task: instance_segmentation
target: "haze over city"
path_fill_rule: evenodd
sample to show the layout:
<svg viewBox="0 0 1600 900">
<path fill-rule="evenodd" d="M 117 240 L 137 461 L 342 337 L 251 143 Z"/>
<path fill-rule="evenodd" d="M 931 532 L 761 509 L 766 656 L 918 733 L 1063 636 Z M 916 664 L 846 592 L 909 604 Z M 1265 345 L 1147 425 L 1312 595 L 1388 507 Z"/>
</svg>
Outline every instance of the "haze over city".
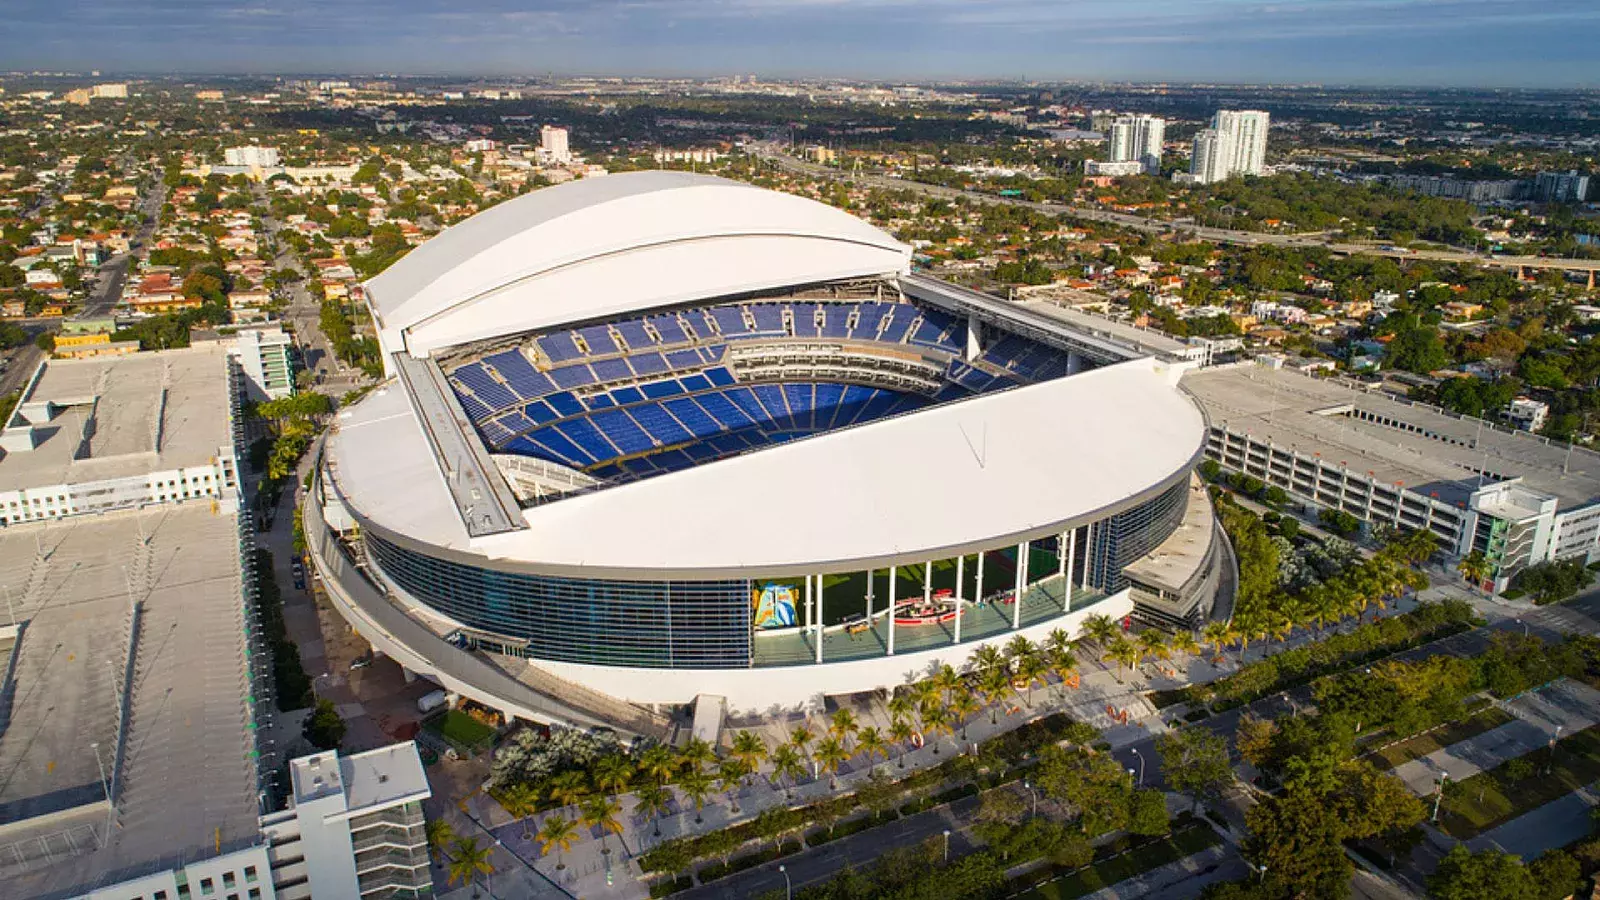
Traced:
<svg viewBox="0 0 1600 900">
<path fill-rule="evenodd" d="M 1592 44 L 1600 6 L 1586 0 L 995 0 L 978 4 L 959 0 L 471 0 L 446 5 L 425 0 L 241 3 L 198 0 L 158 4 L 21 0 L 8 5 L 0 57 L 11 68 L 88 69 L 146 72 L 385 72 L 403 74 L 596 74 L 710 75 L 749 72 L 765 76 L 955 79 L 1212 80 L 1238 82 L 1580 87 L 1600 81 Z"/>
</svg>

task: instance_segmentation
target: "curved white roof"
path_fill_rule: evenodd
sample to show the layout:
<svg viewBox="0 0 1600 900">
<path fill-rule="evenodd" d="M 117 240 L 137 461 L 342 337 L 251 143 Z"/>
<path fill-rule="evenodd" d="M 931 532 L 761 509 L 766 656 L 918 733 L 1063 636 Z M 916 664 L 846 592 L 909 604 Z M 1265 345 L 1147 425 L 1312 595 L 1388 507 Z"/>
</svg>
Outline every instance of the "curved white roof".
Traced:
<svg viewBox="0 0 1600 900">
<path fill-rule="evenodd" d="M 436 236 L 366 284 L 387 353 L 406 348 L 417 357 L 456 344 L 720 296 L 841 279 L 907 272 L 911 250 L 879 229 L 847 213 L 812 200 L 711 176 L 656 170 L 589 178 L 535 191 L 486 210 Z"/>
<path fill-rule="evenodd" d="M 524 510 L 527 529 L 469 539 L 409 404 L 394 386 L 345 413 L 328 446 L 336 482 L 357 513 L 381 527 L 418 542 L 536 571 L 597 577 L 676 578 L 773 575 L 804 571 L 838 571 L 949 556 L 1097 518 L 1187 472 L 1203 444 L 1204 424 L 1197 406 L 1175 386 L 1179 369 L 1147 358 L 939 406 Z"/>
</svg>

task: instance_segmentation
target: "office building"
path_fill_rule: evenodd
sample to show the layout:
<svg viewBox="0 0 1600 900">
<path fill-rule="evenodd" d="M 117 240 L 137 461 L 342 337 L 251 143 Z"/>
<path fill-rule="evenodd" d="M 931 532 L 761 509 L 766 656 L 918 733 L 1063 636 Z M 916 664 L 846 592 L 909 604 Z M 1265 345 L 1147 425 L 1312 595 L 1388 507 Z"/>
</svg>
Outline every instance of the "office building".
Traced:
<svg viewBox="0 0 1600 900">
<path fill-rule="evenodd" d="M 1556 203 L 1583 202 L 1588 196 L 1590 175 L 1580 174 L 1576 170 L 1565 172 L 1542 172 L 1537 174 L 1534 186 L 1534 195 L 1537 200 Z"/>
<path fill-rule="evenodd" d="M 90 90 L 91 98 L 120 99 L 125 99 L 129 96 L 127 83 L 105 83 L 96 85 Z"/>
<path fill-rule="evenodd" d="M 1107 162 L 1092 160 L 1086 160 L 1084 164 L 1085 174 L 1089 176 L 1122 177 L 1140 174 L 1145 171 L 1144 163 L 1134 160 Z"/>
<path fill-rule="evenodd" d="M 905 671 L 964 659 L 977 644 L 1076 632 L 1088 615 L 1140 615 L 1128 569 L 1147 556 L 1166 560 L 1140 581 L 1174 619 L 1205 605 L 1211 530 L 1182 527 L 1195 502 L 1206 519 L 1210 502 L 1190 484 L 1206 435 L 1198 408 L 1175 384 L 1186 362 L 1152 354 L 1136 342 L 911 272 L 911 248 L 847 212 L 807 199 L 689 172 L 649 171 L 575 181 L 525 194 L 454 226 L 366 284 L 392 381 L 340 413 L 301 511 L 310 552 L 334 607 L 373 645 L 411 671 L 511 716 L 661 736 L 667 722 L 650 707 L 714 696 L 730 710 L 746 711 L 898 685 Z M 937 490 L 942 515 L 917 500 Z"/>
<path fill-rule="evenodd" d="M 1262 111 L 1242 111 L 1220 110 L 1215 114 L 1210 128 L 1199 131 L 1194 140 L 1189 182 L 1209 184 L 1237 175 L 1260 175 L 1264 172 L 1267 138 L 1270 122 L 1269 114 Z"/>
<path fill-rule="evenodd" d="M 229 352 L 240 368 L 248 398 L 257 402 L 291 396 L 295 393 L 295 384 L 293 360 L 293 339 L 279 325 L 239 330 Z"/>
<path fill-rule="evenodd" d="M 432 887 L 422 802 L 432 794 L 415 743 L 406 742 L 346 756 L 329 750 L 289 762 L 290 788 L 288 808 L 261 817 L 262 836 L 271 844 L 272 884 L 277 900 L 322 900 L 326 898 L 409 898 L 431 894 Z"/>
<path fill-rule="evenodd" d="M 228 148 L 224 150 L 225 164 L 231 166 L 269 168 L 278 166 L 280 162 L 279 150 L 274 147 L 267 147 L 256 145 L 248 145 L 237 147 Z"/>
<path fill-rule="evenodd" d="M 1119 162 L 1138 161 L 1146 174 L 1158 174 L 1162 155 L 1165 123 L 1163 119 L 1145 115 L 1119 117 L 1112 123 L 1108 140 L 1109 161 L 1115 163 Z"/>
<path fill-rule="evenodd" d="M 570 163 L 572 159 L 569 146 L 569 134 L 566 128 L 548 125 L 541 127 L 541 142 L 540 149 L 549 161 L 560 164 Z"/>
</svg>

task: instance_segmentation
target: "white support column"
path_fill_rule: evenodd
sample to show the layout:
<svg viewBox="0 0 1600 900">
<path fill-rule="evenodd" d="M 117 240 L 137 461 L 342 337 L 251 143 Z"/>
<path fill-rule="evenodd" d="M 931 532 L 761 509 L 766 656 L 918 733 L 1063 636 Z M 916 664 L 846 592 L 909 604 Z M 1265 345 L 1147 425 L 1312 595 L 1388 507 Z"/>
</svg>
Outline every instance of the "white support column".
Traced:
<svg viewBox="0 0 1600 900">
<path fill-rule="evenodd" d="M 871 626 L 873 595 L 873 570 L 869 569 L 866 573 L 866 593 L 865 597 L 867 622 L 869 627 Z"/>
<path fill-rule="evenodd" d="M 816 662 L 820 665 L 823 661 L 823 577 L 820 573 L 815 576 L 816 585 L 815 590 L 817 613 L 816 649 Z"/>
<path fill-rule="evenodd" d="M 964 554 L 957 558 L 957 584 L 954 597 L 955 609 L 955 618 L 953 643 L 959 644 L 961 640 L 961 622 L 963 610 L 964 596 L 964 564 L 965 558 Z"/>
<path fill-rule="evenodd" d="M 1082 581 L 1082 586 L 1086 591 L 1089 586 L 1093 559 L 1092 552 L 1092 540 L 1094 523 L 1090 523 L 1085 530 L 1084 555 L 1084 571 Z"/>
<path fill-rule="evenodd" d="M 1064 532 L 1058 536 L 1058 545 L 1057 549 L 1058 561 L 1058 576 L 1065 576 L 1066 572 L 1066 552 L 1068 537 L 1068 533 Z"/>
<path fill-rule="evenodd" d="M 1016 574 L 1013 601 L 1012 630 L 1020 628 L 1020 614 L 1025 586 L 1027 559 L 1027 541 L 1017 544 Z"/>
<path fill-rule="evenodd" d="M 977 558 L 977 566 L 975 595 L 974 600 L 977 602 L 982 602 L 984 598 L 984 565 L 985 551 L 979 551 Z"/>
<path fill-rule="evenodd" d="M 932 595 L 932 588 L 931 583 L 933 575 L 933 561 L 928 561 L 925 565 L 923 577 L 924 583 L 924 601 L 925 605 L 931 603 Z"/>
<path fill-rule="evenodd" d="M 1065 583 L 1066 597 L 1063 602 L 1066 608 L 1070 612 L 1071 593 L 1073 589 L 1072 574 L 1075 561 L 1076 539 L 1076 527 L 1068 533 L 1067 555 L 1064 570 L 1066 576 Z"/>
<path fill-rule="evenodd" d="M 889 591 L 887 619 L 888 625 L 887 655 L 893 655 L 895 651 L 895 606 L 897 598 L 897 566 L 891 566 L 889 570 Z"/>
<path fill-rule="evenodd" d="M 804 627 L 808 630 L 813 626 L 812 607 L 812 599 L 810 595 L 809 584 L 809 577 L 804 590 Z"/>
</svg>

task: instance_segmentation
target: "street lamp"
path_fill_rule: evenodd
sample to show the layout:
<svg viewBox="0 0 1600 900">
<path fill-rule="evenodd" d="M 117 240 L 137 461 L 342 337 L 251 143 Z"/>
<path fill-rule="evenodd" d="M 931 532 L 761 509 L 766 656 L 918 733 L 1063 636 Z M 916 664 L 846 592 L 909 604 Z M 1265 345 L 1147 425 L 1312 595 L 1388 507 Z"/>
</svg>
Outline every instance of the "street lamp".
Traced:
<svg viewBox="0 0 1600 900">
<path fill-rule="evenodd" d="M 786 870 L 786 865 L 779 864 L 778 871 L 784 876 L 785 884 L 785 892 L 786 900 L 792 900 L 792 884 Z"/>
<path fill-rule="evenodd" d="M 1141 788 L 1143 783 L 1145 759 L 1137 748 L 1133 748 L 1132 752 L 1139 760 L 1138 784 Z"/>
<path fill-rule="evenodd" d="M 1551 771 L 1556 744 L 1562 730 L 1563 726 L 1558 725 L 1549 741 L 1549 752 L 1544 774 L 1548 776 Z"/>
<path fill-rule="evenodd" d="M 1037 816 L 1037 790 L 1025 779 L 1022 783 L 1024 788 L 1028 790 L 1032 798 L 1032 804 L 1030 818 Z"/>
<path fill-rule="evenodd" d="M 944 842 L 943 847 L 943 856 L 944 862 L 948 863 L 949 853 L 949 839 L 952 832 L 948 829 L 944 829 L 942 833 Z"/>
<path fill-rule="evenodd" d="M 1438 815 L 1444 786 L 1449 777 L 1449 772 L 1441 772 L 1437 784 L 1436 797 L 1434 807 L 1431 818 L 1431 822 L 1437 823 Z"/>
</svg>

